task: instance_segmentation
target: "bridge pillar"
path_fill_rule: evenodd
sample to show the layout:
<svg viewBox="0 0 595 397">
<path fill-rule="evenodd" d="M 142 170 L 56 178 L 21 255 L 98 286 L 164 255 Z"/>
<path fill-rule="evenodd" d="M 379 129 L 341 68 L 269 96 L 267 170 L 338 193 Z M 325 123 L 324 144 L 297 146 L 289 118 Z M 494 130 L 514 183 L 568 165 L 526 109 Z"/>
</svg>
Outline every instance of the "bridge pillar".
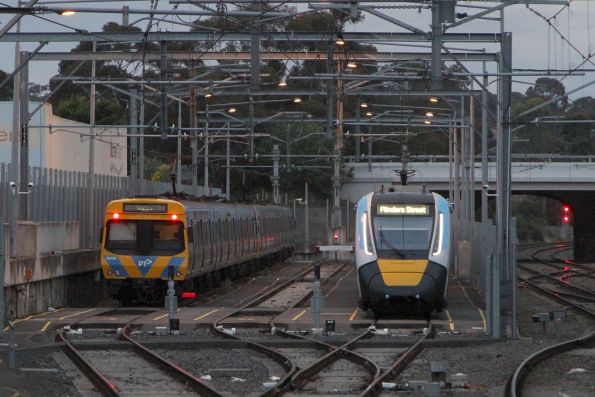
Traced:
<svg viewBox="0 0 595 397">
<path fill-rule="evenodd" d="M 595 193 L 591 192 L 582 192 L 579 199 L 574 203 L 569 203 L 572 209 L 572 216 L 574 223 L 574 253 L 575 261 L 580 262 L 595 262 Z"/>
</svg>

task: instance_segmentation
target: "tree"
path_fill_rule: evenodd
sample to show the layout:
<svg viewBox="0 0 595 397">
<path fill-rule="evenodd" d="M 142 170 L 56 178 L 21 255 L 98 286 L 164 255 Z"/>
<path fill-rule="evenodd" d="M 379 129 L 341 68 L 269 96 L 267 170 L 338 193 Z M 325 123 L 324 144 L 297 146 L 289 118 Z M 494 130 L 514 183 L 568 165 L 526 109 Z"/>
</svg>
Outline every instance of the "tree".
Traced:
<svg viewBox="0 0 595 397">
<path fill-rule="evenodd" d="M 562 82 L 551 78 L 543 77 L 536 80 L 534 87 L 529 87 L 526 92 L 527 97 L 532 98 L 541 98 L 547 101 L 559 96 L 565 95 L 565 88 Z M 560 112 L 564 111 L 568 106 L 568 98 L 566 96 L 552 104 L 553 109 Z"/>
<path fill-rule="evenodd" d="M 0 90 L 0 100 L 6 101 L 7 100 L 12 100 L 13 92 L 13 79 L 11 78 Z M 0 81 L 4 81 L 4 80 L 8 75 L 7 73 L 1 70 L 0 71 Z"/>
</svg>

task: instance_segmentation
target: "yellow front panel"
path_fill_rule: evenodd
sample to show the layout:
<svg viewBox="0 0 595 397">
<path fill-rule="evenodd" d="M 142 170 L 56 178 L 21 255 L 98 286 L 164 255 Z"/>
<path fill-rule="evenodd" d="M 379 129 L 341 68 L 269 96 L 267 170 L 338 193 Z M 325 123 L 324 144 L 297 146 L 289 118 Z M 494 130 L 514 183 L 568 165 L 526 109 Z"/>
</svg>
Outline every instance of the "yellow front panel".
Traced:
<svg viewBox="0 0 595 397">
<path fill-rule="evenodd" d="M 388 260 L 378 259 L 378 264 L 384 283 L 388 286 L 414 286 L 419 285 L 425 272 L 429 260 Z"/>
</svg>

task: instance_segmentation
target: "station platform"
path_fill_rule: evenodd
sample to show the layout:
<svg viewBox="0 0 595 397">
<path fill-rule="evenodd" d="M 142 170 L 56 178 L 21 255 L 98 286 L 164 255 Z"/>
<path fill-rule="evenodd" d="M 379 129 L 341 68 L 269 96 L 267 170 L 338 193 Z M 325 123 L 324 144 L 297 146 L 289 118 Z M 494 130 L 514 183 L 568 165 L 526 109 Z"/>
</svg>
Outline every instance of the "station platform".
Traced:
<svg viewBox="0 0 595 397">
<path fill-rule="evenodd" d="M 116 328 L 131 323 L 135 328 L 150 331 L 159 326 L 168 326 L 168 311 L 157 307 L 129 308 L 102 308 L 65 308 L 34 315 L 14 321 L 17 333 L 36 333 L 50 331 L 75 322 L 77 327 L 86 328 Z M 323 328 L 326 320 L 334 320 L 337 332 L 350 329 L 367 327 L 374 321 L 371 312 L 365 312 L 357 307 L 357 289 L 355 273 L 352 269 L 339 278 L 322 284 L 323 310 L 320 318 Z M 482 309 L 478 307 L 476 297 L 473 290 L 462 282 L 455 280 L 450 280 L 447 293 L 448 307 L 441 313 L 432 313 L 431 324 L 439 331 L 454 333 L 471 333 L 482 336 L 486 330 L 486 318 Z M 292 330 L 308 330 L 314 327 L 314 316 L 307 303 L 302 307 L 297 307 L 286 310 L 272 308 L 264 309 L 253 309 L 243 312 L 241 316 L 228 317 L 220 323 L 226 328 L 239 328 L 260 326 L 267 327 L 272 317 L 275 326 Z M 180 320 L 180 330 L 192 330 L 208 328 L 218 319 L 226 317 L 237 309 L 231 305 L 224 306 L 216 299 L 196 307 L 180 307 L 174 317 Z M 428 324 L 425 318 L 412 316 L 397 316 L 378 319 L 376 327 L 394 329 L 423 327 Z"/>
</svg>

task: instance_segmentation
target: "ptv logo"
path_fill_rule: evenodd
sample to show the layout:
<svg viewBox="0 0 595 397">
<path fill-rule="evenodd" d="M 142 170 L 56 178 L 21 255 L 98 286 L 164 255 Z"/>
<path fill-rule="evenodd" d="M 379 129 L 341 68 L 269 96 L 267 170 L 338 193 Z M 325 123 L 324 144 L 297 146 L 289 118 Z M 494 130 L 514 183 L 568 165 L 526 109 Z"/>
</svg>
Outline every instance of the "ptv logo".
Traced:
<svg viewBox="0 0 595 397">
<path fill-rule="evenodd" d="M 153 261 L 151 259 L 147 258 L 146 259 L 142 259 L 137 261 L 137 264 L 139 268 L 142 267 L 148 267 L 153 264 Z"/>
</svg>

